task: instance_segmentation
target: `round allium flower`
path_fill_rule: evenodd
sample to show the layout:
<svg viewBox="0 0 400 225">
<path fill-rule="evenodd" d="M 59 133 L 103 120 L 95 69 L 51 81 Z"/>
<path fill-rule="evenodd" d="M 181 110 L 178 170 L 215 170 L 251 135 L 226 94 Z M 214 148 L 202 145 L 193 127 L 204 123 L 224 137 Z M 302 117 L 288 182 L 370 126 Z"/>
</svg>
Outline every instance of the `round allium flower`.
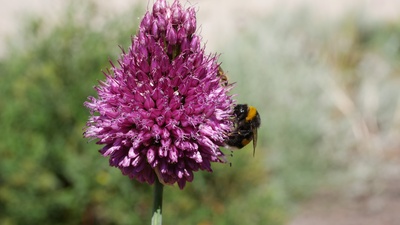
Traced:
<svg viewBox="0 0 400 225">
<path fill-rule="evenodd" d="M 233 98 L 227 93 L 233 85 L 223 85 L 218 74 L 219 65 L 215 54 L 207 55 L 200 43 L 200 38 L 196 33 L 196 23 L 195 10 L 191 8 L 184 9 L 177 0 L 170 6 L 163 0 L 157 0 L 154 5 L 152 12 L 147 12 L 141 21 L 138 33 L 133 38 L 128 52 L 123 52 L 117 66 L 111 63 L 111 72 L 105 73 L 106 79 L 97 86 L 98 98 L 91 97 L 83 104 L 90 109 L 91 114 L 84 134 L 86 138 L 98 139 L 97 144 L 105 145 L 100 151 L 104 156 L 108 156 L 110 165 L 121 169 L 122 173 L 141 182 L 153 183 L 157 177 L 161 183 L 168 184 L 177 183 L 182 190 L 187 182 L 193 180 L 193 172 L 200 170 L 212 171 L 210 162 L 225 162 L 224 154 L 220 150 L 233 126 L 232 117 Z"/>
</svg>

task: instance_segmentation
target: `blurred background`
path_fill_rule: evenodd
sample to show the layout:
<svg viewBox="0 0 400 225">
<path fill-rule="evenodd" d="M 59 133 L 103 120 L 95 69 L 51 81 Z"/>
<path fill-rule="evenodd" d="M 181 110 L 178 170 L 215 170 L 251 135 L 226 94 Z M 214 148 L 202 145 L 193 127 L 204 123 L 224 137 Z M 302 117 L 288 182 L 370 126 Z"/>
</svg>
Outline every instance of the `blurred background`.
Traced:
<svg viewBox="0 0 400 225">
<path fill-rule="evenodd" d="M 259 224 L 263 225 L 398 224 L 400 220 L 400 73 L 400 2 L 395 0 L 371 1 L 265 0 L 230 1 L 192 0 L 181 3 L 198 7 L 198 29 L 209 52 L 221 53 L 220 60 L 231 81 L 238 83 L 233 91 L 239 103 L 247 103 L 256 106 L 261 114 L 262 126 L 259 130 L 259 141 L 255 159 L 250 145 L 228 157 L 233 166 L 213 164 L 214 173 L 197 172 L 194 181 L 181 191 L 176 187 L 165 187 L 163 223 L 183 225 Z M 89 95 L 96 95 L 92 87 L 104 78 L 101 71 L 110 67 L 109 59 L 115 63 L 121 52 L 119 45 L 127 49 L 143 15 L 153 2 L 128 0 L 108 1 L 17 0 L 1 2 L 0 15 L 0 225 L 35 224 L 149 224 L 152 205 L 152 188 L 122 176 L 119 170 L 108 166 L 108 160 L 98 153 L 99 146 L 82 138 L 82 131 L 89 114 L 83 103 Z"/>
</svg>

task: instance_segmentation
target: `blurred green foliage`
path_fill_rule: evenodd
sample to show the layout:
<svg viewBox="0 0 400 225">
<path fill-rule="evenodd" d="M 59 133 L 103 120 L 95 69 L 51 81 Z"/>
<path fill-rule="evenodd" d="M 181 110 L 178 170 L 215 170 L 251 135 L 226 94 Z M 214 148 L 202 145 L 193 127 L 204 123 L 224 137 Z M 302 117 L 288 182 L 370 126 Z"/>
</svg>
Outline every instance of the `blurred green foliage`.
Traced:
<svg viewBox="0 0 400 225">
<path fill-rule="evenodd" d="M 152 204 L 152 187 L 132 181 L 128 177 L 122 176 L 119 170 L 109 167 L 107 158 L 103 158 L 98 152 L 99 146 L 82 138 L 82 130 L 89 115 L 88 110 L 82 106 L 87 97 L 95 94 L 93 87 L 97 80 L 105 78 L 100 70 L 110 68 L 109 59 L 115 62 L 121 51 L 118 46 L 129 47 L 131 35 L 135 34 L 140 16 L 144 14 L 144 7 L 138 6 L 136 10 L 102 22 L 95 6 L 89 3 L 74 5 L 69 6 L 61 17 L 62 24 L 51 25 L 42 18 L 31 17 L 20 37 L 13 40 L 7 57 L 0 62 L 1 79 L 0 86 L 1 93 L 0 100 L 2 133 L 0 140 L 0 225 L 23 224 L 149 224 Z M 164 220 L 166 224 L 240 224 L 244 221 L 254 224 L 278 223 L 284 219 L 284 211 L 276 203 L 271 191 L 268 187 L 258 190 L 251 188 L 266 182 L 266 171 L 260 164 L 251 166 L 253 159 L 249 157 L 241 160 L 237 157 L 232 168 L 227 165 L 215 165 L 215 174 L 197 172 L 195 181 L 182 191 L 175 187 L 165 187 Z M 246 209 L 247 213 L 237 213 Z M 262 203 L 262 208 L 256 207 Z"/>
<path fill-rule="evenodd" d="M 182 191 L 175 187 L 165 187 L 163 218 L 165 224 L 196 224 L 200 225 L 245 224 L 284 224 L 291 212 L 294 203 L 309 195 L 315 186 L 326 180 L 329 168 L 336 168 L 339 149 L 347 149 L 355 143 L 347 136 L 346 115 L 337 112 L 340 106 L 333 104 L 326 84 L 328 77 L 333 77 L 352 99 L 358 99 L 351 94 L 360 92 L 360 84 L 371 76 L 360 76 L 358 69 L 367 55 L 376 55 L 391 68 L 388 76 L 380 79 L 398 82 L 400 29 L 398 24 L 362 24 L 355 18 L 329 25 L 319 24 L 301 13 L 288 18 L 276 15 L 265 18 L 254 18 L 253 25 L 236 32 L 233 38 L 226 41 L 221 61 L 231 80 L 237 83 L 233 92 L 238 93 L 237 101 L 254 105 L 260 110 L 262 121 L 256 158 L 252 157 L 250 146 L 231 157 L 232 165 L 213 165 L 214 173 L 199 172 L 195 174 L 195 180 Z M 133 181 L 122 175 L 119 170 L 108 166 L 108 160 L 98 153 L 99 146 L 82 138 L 82 131 L 89 114 L 83 103 L 89 95 L 95 95 L 93 88 L 97 80 L 105 79 L 100 71 L 110 67 L 108 59 L 115 62 L 121 52 L 118 45 L 126 49 L 144 11 L 144 6 L 139 6 L 135 9 L 111 19 L 102 20 L 94 4 L 87 3 L 78 5 L 71 4 L 61 16 L 63 24 L 50 25 L 41 18 L 34 18 L 28 21 L 25 31 L 11 43 L 7 57 L 0 61 L 1 80 L 0 85 L 0 123 L 2 127 L 0 142 L 0 225 L 29 224 L 149 224 L 152 204 L 152 187 Z M 388 116 L 382 118 L 381 124 L 387 126 L 396 109 L 391 100 L 386 100 L 378 111 Z M 396 96 L 395 86 L 388 84 L 383 98 Z"/>
</svg>

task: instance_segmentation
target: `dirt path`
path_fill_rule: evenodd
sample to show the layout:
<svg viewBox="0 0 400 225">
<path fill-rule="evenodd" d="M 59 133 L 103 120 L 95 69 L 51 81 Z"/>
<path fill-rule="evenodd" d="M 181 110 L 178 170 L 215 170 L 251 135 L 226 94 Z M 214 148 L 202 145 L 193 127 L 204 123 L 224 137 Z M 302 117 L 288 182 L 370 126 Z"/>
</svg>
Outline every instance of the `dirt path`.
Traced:
<svg viewBox="0 0 400 225">
<path fill-rule="evenodd" d="M 397 180 L 387 181 L 386 190 L 371 196 L 360 196 L 356 198 L 347 198 L 335 192 L 320 193 L 316 195 L 311 199 L 302 205 L 298 213 L 288 225 L 400 225 L 400 179 Z"/>
</svg>

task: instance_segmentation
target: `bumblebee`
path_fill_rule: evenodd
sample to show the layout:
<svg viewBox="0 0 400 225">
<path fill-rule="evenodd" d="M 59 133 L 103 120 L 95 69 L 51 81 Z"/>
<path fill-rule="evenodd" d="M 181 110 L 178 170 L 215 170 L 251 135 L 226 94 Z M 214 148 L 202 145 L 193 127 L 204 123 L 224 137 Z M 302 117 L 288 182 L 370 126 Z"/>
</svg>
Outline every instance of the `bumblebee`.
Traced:
<svg viewBox="0 0 400 225">
<path fill-rule="evenodd" d="M 233 132 L 229 134 L 226 143 L 227 146 L 239 149 L 241 149 L 252 141 L 253 141 L 253 158 L 255 154 L 255 150 L 257 143 L 257 129 L 260 127 L 261 121 L 259 114 L 256 108 L 252 106 L 248 106 L 247 104 L 237 104 L 234 109 L 234 118 L 235 128 Z"/>
</svg>

